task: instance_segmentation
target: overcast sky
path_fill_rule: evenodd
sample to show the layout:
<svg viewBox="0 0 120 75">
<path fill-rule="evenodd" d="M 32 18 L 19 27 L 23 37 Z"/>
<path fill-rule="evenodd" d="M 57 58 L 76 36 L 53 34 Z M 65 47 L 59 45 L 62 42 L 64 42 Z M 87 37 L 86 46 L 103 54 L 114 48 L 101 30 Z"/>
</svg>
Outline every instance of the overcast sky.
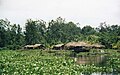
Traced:
<svg viewBox="0 0 120 75">
<path fill-rule="evenodd" d="M 55 19 L 60 16 L 66 19 L 66 21 L 72 21 L 76 23 L 80 22 L 81 27 L 85 25 L 90 25 L 95 27 L 99 26 L 100 22 L 104 22 L 104 21 L 110 24 L 119 24 L 120 26 L 120 0 L 0 0 L 0 19 L 2 19 L 6 18 L 12 22 L 13 23 L 18 23 L 22 25 L 23 27 L 26 20 L 27 19 L 31 18 L 34 19 L 42 19 L 48 22 L 49 21 L 52 19 Z"/>
</svg>

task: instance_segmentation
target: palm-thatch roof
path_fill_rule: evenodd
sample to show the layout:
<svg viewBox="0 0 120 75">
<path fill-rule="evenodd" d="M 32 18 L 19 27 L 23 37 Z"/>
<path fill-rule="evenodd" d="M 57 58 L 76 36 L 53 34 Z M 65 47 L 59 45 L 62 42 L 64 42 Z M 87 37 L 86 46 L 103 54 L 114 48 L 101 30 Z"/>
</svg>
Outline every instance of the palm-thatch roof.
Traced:
<svg viewBox="0 0 120 75">
<path fill-rule="evenodd" d="M 85 42 L 70 42 L 64 45 L 66 46 L 63 48 L 70 50 L 74 50 L 74 51 L 79 53 L 80 52 L 89 52 L 89 47 L 91 47 L 91 45 Z"/>
<path fill-rule="evenodd" d="M 86 47 L 90 47 L 91 45 L 85 42 L 70 42 L 66 44 L 65 47 L 75 47 L 79 46 Z"/>
<path fill-rule="evenodd" d="M 27 46 L 23 46 L 27 48 L 28 47 L 34 47 L 34 45 L 25 45 Z"/>
<path fill-rule="evenodd" d="M 37 47 L 43 45 L 41 44 L 35 44 L 34 47 Z"/>
<path fill-rule="evenodd" d="M 54 49 L 58 50 L 62 50 L 64 48 L 64 44 L 56 44 L 58 45 L 54 45 L 53 48 Z"/>
<path fill-rule="evenodd" d="M 45 47 L 41 44 L 36 44 L 34 45 L 27 45 L 23 47 L 26 49 L 33 49 L 40 48 L 38 49 Z"/>
<path fill-rule="evenodd" d="M 92 44 L 92 45 L 88 43 L 84 42 L 70 42 L 66 44 L 65 43 L 65 47 L 81 47 L 94 48 L 105 48 L 105 46 L 97 43 L 96 44 Z"/>
<path fill-rule="evenodd" d="M 93 44 L 91 45 L 93 49 L 94 48 L 105 48 L 105 46 L 97 43 L 98 44 Z"/>
<path fill-rule="evenodd" d="M 54 45 L 54 47 L 60 47 L 64 45 L 65 44 L 56 44 L 58 45 Z"/>
</svg>

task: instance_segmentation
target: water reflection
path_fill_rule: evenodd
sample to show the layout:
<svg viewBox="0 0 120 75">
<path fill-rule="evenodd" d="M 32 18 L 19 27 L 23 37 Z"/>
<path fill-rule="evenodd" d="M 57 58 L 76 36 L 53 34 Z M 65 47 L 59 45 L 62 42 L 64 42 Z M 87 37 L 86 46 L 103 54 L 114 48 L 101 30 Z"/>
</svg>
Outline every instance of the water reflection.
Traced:
<svg viewBox="0 0 120 75">
<path fill-rule="evenodd" d="M 87 55 L 83 56 L 84 55 L 77 57 L 75 57 L 75 60 L 78 65 L 79 64 L 95 64 L 97 66 L 106 66 L 106 62 L 109 57 L 107 56 L 109 55 Z M 120 74 L 116 73 L 117 72 L 107 73 L 101 73 L 103 72 L 96 73 L 92 73 L 90 74 L 86 72 L 86 73 L 83 74 L 82 72 L 80 75 L 120 75 Z"/>
<path fill-rule="evenodd" d="M 75 58 L 76 63 L 79 64 L 101 64 L 105 63 L 107 57 L 104 55 L 88 55 L 86 56 L 82 56 Z"/>
<path fill-rule="evenodd" d="M 120 75 L 120 74 L 114 73 L 106 73 L 98 72 L 100 73 L 96 73 L 88 74 L 82 74 L 82 73 L 79 75 Z"/>
</svg>

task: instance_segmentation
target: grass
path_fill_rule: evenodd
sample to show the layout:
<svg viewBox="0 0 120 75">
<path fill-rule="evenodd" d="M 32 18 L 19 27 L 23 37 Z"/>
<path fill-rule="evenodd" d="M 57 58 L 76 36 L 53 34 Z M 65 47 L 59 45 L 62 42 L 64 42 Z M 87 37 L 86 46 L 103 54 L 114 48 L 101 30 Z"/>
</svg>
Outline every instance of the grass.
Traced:
<svg viewBox="0 0 120 75">
<path fill-rule="evenodd" d="M 118 53 L 114 51 L 109 51 L 108 49 L 108 52 L 113 53 L 110 56 L 110 57 L 107 62 L 106 66 L 97 66 L 93 64 L 89 65 L 90 64 L 76 64 L 75 59 L 69 56 L 73 53 L 71 51 L 67 51 L 63 50 L 64 51 L 48 50 L 13 50 L 3 50 L 1 51 L 0 52 L 0 75 L 2 74 L 3 75 L 35 75 L 66 75 L 79 75 L 81 73 L 87 74 L 87 75 L 92 73 L 95 72 L 105 72 L 109 73 L 114 71 L 113 70 L 116 72 L 120 72 L 120 53 Z M 82 56 L 82 54 L 84 55 L 86 53 L 81 53 Z"/>
</svg>

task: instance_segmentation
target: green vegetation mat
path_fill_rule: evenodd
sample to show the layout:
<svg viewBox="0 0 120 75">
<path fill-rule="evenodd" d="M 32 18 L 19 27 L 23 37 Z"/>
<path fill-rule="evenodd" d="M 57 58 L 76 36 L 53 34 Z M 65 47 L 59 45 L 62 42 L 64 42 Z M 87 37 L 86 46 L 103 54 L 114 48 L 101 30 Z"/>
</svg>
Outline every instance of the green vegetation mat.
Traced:
<svg viewBox="0 0 120 75">
<path fill-rule="evenodd" d="M 94 73 L 101 72 L 109 73 L 113 72 L 120 73 L 120 53 L 118 53 L 115 51 L 109 51 L 109 58 L 108 58 L 105 66 L 98 66 L 94 64 L 86 64 L 88 65 L 82 64 L 76 64 L 76 63 L 73 57 L 70 57 L 70 56 L 72 52 L 70 51 L 64 51 L 46 50 L 14 50 L 16 51 L 10 50 L 4 50 L 0 51 L 0 75 L 2 74 L 3 75 L 80 75 L 81 73 L 89 75 L 90 74 L 96 72 Z"/>
</svg>

